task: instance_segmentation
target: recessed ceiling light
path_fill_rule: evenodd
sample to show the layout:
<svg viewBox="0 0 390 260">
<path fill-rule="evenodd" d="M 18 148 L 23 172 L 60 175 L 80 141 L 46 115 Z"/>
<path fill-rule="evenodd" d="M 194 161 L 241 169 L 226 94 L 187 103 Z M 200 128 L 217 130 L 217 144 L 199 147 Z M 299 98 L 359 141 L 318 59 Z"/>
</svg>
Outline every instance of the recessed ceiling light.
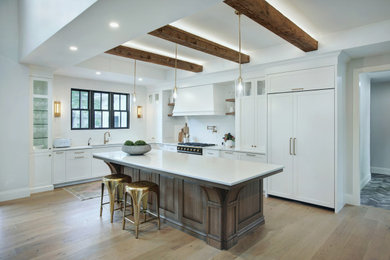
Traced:
<svg viewBox="0 0 390 260">
<path fill-rule="evenodd" d="M 119 26 L 120 25 L 116 22 L 110 22 L 109 24 L 111 28 L 118 28 Z"/>
<path fill-rule="evenodd" d="M 143 81 L 143 78 L 140 78 L 137 80 L 142 81 Z"/>
<path fill-rule="evenodd" d="M 72 51 L 76 51 L 79 49 L 75 46 L 71 46 L 68 48 Z"/>
<path fill-rule="evenodd" d="M 101 72 L 100 71 L 96 71 L 96 75 L 101 75 Z"/>
</svg>

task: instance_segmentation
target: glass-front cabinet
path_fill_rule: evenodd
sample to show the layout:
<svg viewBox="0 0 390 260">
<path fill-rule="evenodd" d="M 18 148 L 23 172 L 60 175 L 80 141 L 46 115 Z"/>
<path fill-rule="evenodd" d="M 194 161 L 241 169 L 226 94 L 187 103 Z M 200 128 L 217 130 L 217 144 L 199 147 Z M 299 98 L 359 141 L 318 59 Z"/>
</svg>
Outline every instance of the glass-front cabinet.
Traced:
<svg viewBox="0 0 390 260">
<path fill-rule="evenodd" d="M 238 144 L 240 148 L 248 151 L 261 152 L 265 152 L 266 140 L 266 132 L 267 108 L 265 78 L 259 78 L 250 80 L 244 81 L 242 92 L 239 96 L 238 100 L 239 116 L 237 128 L 238 130 Z"/>
<path fill-rule="evenodd" d="M 33 151 L 45 151 L 51 149 L 51 122 L 52 110 L 51 87 L 51 82 L 49 79 L 39 78 L 31 78 L 32 92 L 32 145 Z"/>
</svg>

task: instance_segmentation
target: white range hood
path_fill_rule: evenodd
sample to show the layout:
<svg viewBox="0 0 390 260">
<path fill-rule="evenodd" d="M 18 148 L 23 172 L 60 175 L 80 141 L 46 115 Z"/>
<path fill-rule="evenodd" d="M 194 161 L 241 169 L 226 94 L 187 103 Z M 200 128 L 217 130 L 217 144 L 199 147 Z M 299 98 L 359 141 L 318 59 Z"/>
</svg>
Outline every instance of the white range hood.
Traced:
<svg viewBox="0 0 390 260">
<path fill-rule="evenodd" d="M 225 115 L 225 111 L 224 88 L 217 85 L 209 84 L 211 85 L 206 85 L 191 87 L 179 88 L 177 92 L 177 97 L 175 101 L 175 105 L 173 111 L 173 116 L 190 116 L 213 115 Z"/>
</svg>

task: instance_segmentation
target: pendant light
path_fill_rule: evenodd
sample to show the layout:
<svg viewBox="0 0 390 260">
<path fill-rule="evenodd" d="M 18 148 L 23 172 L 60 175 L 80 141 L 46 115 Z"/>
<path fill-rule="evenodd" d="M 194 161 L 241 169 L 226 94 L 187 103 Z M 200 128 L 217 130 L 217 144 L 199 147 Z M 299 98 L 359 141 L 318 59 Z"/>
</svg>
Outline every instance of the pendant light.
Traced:
<svg viewBox="0 0 390 260">
<path fill-rule="evenodd" d="M 136 100 L 136 61 L 134 58 L 134 82 L 133 97 L 133 101 L 135 104 Z"/>
<path fill-rule="evenodd" d="M 237 11 L 235 11 L 235 14 L 238 15 L 238 29 L 239 47 L 239 76 L 237 79 L 236 86 L 237 94 L 240 95 L 241 95 L 243 88 L 242 70 L 241 67 L 242 66 L 241 61 L 241 13 Z"/>
<path fill-rule="evenodd" d="M 177 97 L 177 48 L 178 50 L 177 45 L 176 43 L 175 48 L 175 63 L 174 78 L 174 82 L 173 97 L 175 100 Z"/>
</svg>

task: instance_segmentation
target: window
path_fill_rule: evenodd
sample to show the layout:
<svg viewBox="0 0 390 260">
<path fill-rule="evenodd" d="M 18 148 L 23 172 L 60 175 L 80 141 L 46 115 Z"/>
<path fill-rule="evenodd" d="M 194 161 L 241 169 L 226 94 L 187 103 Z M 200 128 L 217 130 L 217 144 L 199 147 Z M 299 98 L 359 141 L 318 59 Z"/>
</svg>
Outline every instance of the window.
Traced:
<svg viewBox="0 0 390 260">
<path fill-rule="evenodd" d="M 109 98 L 109 93 L 95 92 L 93 92 L 93 119 L 94 117 L 93 124 L 93 128 L 98 129 L 100 128 L 105 129 L 110 128 L 110 122 L 109 117 L 110 119 Z"/>
<path fill-rule="evenodd" d="M 128 102 L 128 95 L 120 94 L 113 94 L 112 96 L 113 110 L 113 128 L 128 128 L 128 112 L 127 108 L 129 107 Z"/>
<path fill-rule="evenodd" d="M 118 129 L 129 128 L 129 94 L 94 91 L 75 89 L 71 89 L 71 130 L 82 129 Z"/>
<path fill-rule="evenodd" d="M 73 90 L 72 88 L 71 95 L 71 116 L 72 114 L 71 121 L 71 129 L 89 129 L 90 127 L 89 118 L 90 114 L 89 107 L 89 91 L 79 90 Z"/>
</svg>

